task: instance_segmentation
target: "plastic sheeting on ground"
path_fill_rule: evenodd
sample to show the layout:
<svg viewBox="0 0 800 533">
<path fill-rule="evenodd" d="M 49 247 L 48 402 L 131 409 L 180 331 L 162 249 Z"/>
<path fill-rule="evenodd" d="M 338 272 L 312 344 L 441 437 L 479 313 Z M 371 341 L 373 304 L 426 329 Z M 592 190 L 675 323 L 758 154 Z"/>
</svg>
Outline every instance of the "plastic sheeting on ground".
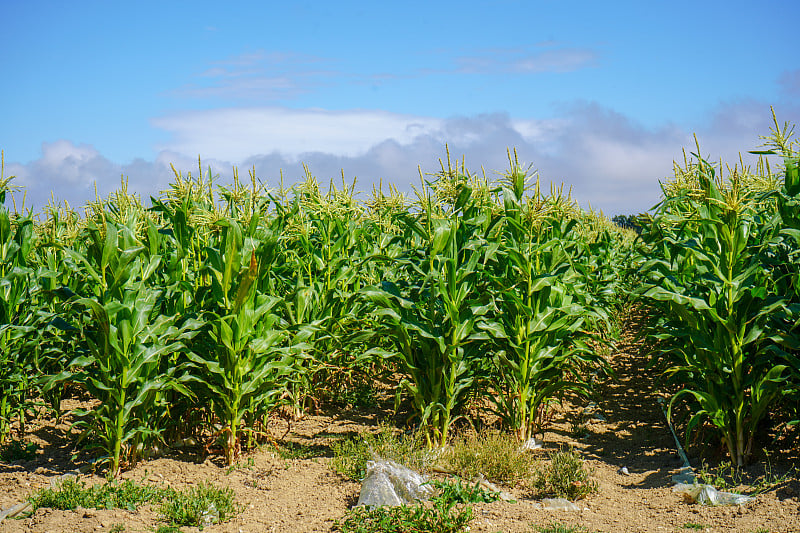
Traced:
<svg viewBox="0 0 800 533">
<path fill-rule="evenodd" d="M 387 460 L 367 461 L 366 470 L 357 506 L 396 506 L 428 500 L 434 493 L 434 488 L 428 484 L 425 477 L 397 463 Z"/>
</svg>

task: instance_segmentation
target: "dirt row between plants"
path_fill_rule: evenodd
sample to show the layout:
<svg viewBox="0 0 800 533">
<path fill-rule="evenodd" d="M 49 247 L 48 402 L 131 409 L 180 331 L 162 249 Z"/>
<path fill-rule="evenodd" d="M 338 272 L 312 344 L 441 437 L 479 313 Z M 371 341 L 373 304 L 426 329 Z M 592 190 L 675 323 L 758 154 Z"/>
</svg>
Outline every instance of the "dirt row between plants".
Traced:
<svg viewBox="0 0 800 533">
<path fill-rule="evenodd" d="M 584 455 L 599 484 L 599 492 L 578 502 L 581 511 L 548 511 L 538 508 L 538 501 L 526 489 L 508 488 L 518 501 L 473 505 L 475 518 L 470 525 L 471 532 L 531 532 L 554 522 L 585 527 L 589 531 L 616 532 L 673 532 L 699 530 L 718 532 L 800 532 L 800 486 L 795 478 L 742 506 L 708 507 L 687 503 L 671 489 L 671 477 L 681 465 L 673 439 L 666 425 L 652 378 L 646 370 L 641 343 L 633 337 L 640 317 L 634 315 L 610 359 L 616 378 L 603 383 L 598 407 L 580 416 L 581 406 L 565 405 L 543 437 L 545 448 L 534 452 L 545 458 L 548 451 L 572 445 Z M 204 457 L 201 450 L 185 451 L 139 464 L 122 477 L 181 489 L 206 482 L 233 489 L 243 512 L 227 522 L 206 527 L 207 532 L 293 532 L 328 531 L 358 499 L 360 484 L 342 478 L 330 469 L 330 443 L 335 439 L 374 430 L 385 411 L 341 411 L 294 422 L 285 440 L 319 452 L 321 457 L 295 458 L 268 445 L 244 457 L 235 469 L 223 467 L 216 456 Z M 0 464 L 0 508 L 5 509 L 25 499 L 33 490 L 50 485 L 53 479 L 74 468 L 67 438 L 68 424 L 38 426 L 30 438 L 42 448 L 33 460 Z M 123 531 L 155 531 L 160 524 L 156 510 L 146 506 L 135 511 L 82 509 L 74 512 L 42 509 L 22 520 L 7 519 L 0 524 L 0 532 L 78 532 Z M 276 420 L 275 435 L 281 435 L 286 426 Z M 101 481 L 98 476 L 86 476 L 88 483 Z M 775 464 L 776 471 L 789 465 Z M 628 476 L 618 472 L 625 466 Z M 181 531 L 198 531 L 185 526 Z"/>
</svg>

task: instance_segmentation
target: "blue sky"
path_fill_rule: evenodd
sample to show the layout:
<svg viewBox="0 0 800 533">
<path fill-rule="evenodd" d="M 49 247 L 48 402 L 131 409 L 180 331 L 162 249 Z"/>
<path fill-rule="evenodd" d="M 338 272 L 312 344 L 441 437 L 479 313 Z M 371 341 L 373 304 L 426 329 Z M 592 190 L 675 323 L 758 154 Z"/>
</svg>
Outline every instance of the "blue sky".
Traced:
<svg viewBox="0 0 800 533">
<path fill-rule="evenodd" d="M 448 143 L 452 155 L 466 158 L 467 168 L 489 174 L 507 169 L 506 147 L 516 147 L 521 160 L 537 168 L 542 179 L 571 186 L 577 201 L 610 214 L 645 211 L 659 200 L 658 180 L 668 176 L 683 147 L 694 148 L 692 133 L 697 133 L 704 155 L 735 163 L 739 152 L 755 149 L 770 126 L 773 105 L 780 121 L 800 122 L 800 63 L 795 36 L 800 4 L 794 1 L 739 1 L 601 2 L 595 1 L 385 2 L 48 2 L 33 0 L 0 2 L 0 69 L 0 148 L 5 152 L 6 172 L 28 191 L 28 204 L 39 208 L 52 196 L 80 207 L 98 189 L 103 195 L 117 187 L 122 174 L 144 198 L 164 188 L 171 178 L 170 162 L 181 171 L 196 171 L 198 154 L 226 182 L 234 165 L 243 170 L 254 167 L 260 180 L 275 186 L 281 170 L 288 183 L 300 179 L 304 161 L 322 182 L 344 174 L 366 192 L 380 178 L 406 191 L 419 180 L 417 168 L 434 173 Z"/>
</svg>

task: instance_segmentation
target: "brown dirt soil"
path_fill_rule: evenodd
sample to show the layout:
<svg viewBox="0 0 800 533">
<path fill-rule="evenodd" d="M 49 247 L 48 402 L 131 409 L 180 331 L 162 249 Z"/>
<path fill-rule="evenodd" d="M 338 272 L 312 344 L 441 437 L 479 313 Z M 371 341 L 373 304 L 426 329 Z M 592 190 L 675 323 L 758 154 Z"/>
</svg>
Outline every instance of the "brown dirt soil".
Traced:
<svg viewBox="0 0 800 533">
<path fill-rule="evenodd" d="M 571 445 L 585 457 L 601 490 L 578 503 L 582 511 L 548 511 L 538 508 L 532 494 L 521 489 L 508 489 L 517 499 L 516 503 L 499 502 L 473 505 L 475 518 L 470 525 L 470 532 L 533 532 L 556 521 L 566 525 L 580 525 L 593 532 L 682 532 L 699 530 L 713 532 L 800 532 L 800 482 L 794 477 L 742 506 L 709 507 L 688 503 L 671 490 L 671 477 L 682 464 L 656 398 L 660 396 L 644 366 L 646 359 L 632 333 L 641 317 L 632 315 L 632 324 L 609 358 L 617 378 L 605 381 L 600 388 L 600 403 L 594 415 L 577 418 L 581 406 L 564 405 L 544 434 L 545 450 L 536 451 L 546 457 L 548 451 Z M 295 532 L 327 531 L 357 501 L 360 484 L 343 479 L 329 469 L 331 439 L 374 430 L 383 411 L 341 411 L 322 416 L 310 416 L 292 425 L 282 444 L 293 442 L 319 450 L 322 456 L 313 458 L 283 458 L 269 444 L 245 456 L 233 470 L 223 466 L 218 456 L 205 457 L 182 450 L 142 463 L 123 474 L 123 478 L 182 488 L 207 481 L 233 490 L 244 511 L 229 521 L 203 529 L 209 532 Z M 75 468 L 68 442 L 68 424 L 39 424 L 29 437 L 41 447 L 35 459 L 0 464 L 0 510 L 23 501 L 33 490 L 50 485 L 51 480 Z M 26 519 L 7 519 L 0 523 L 0 532 L 107 532 L 122 523 L 127 531 L 155 531 L 159 525 L 155 510 L 145 506 L 136 511 L 83 509 L 76 511 L 39 510 Z M 795 449 L 778 455 L 773 472 L 782 472 L 798 457 Z M 284 421 L 276 421 L 275 435 L 281 435 L 286 426 Z M 87 483 L 102 481 L 101 477 L 86 475 Z M 631 473 L 627 476 L 617 473 L 623 465 Z M 194 532 L 197 528 L 182 527 L 183 532 Z M 692 465 L 699 465 L 698 457 L 692 456 Z"/>
</svg>

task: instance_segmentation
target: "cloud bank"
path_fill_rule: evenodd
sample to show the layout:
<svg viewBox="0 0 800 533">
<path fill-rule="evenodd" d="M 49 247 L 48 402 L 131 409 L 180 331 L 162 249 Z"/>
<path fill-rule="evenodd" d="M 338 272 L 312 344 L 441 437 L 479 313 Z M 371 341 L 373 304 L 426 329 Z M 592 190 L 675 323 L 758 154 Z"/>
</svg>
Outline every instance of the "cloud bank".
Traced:
<svg viewBox="0 0 800 533">
<path fill-rule="evenodd" d="M 681 147 L 694 152 L 693 132 L 697 134 L 703 155 L 735 164 L 740 154 L 759 147 L 758 135 L 768 134 L 772 121 L 768 105 L 753 101 L 722 103 L 691 130 L 671 123 L 649 129 L 626 116 L 592 102 L 574 103 L 562 109 L 558 118 L 543 120 L 522 120 L 500 113 L 442 119 L 366 110 L 338 111 L 277 108 L 235 108 L 181 113 L 155 119 L 154 126 L 171 134 L 153 162 L 139 159 L 123 164 L 110 161 L 90 145 L 63 140 L 42 144 L 42 157 L 27 164 L 6 163 L 5 174 L 18 176 L 14 182 L 27 190 L 26 205 L 39 209 L 52 197 L 78 207 L 94 197 L 94 186 L 102 197 L 119 187 L 121 175 L 129 178 L 129 188 L 146 199 L 167 187 L 173 176 L 170 162 L 180 171 L 197 173 L 197 156 L 227 183 L 234 165 L 243 171 L 254 167 L 257 177 L 269 186 L 277 186 L 281 171 L 287 185 L 302 179 L 304 162 L 321 182 L 358 177 L 357 188 L 367 192 L 380 180 L 409 192 L 419 181 L 419 166 L 425 174 L 437 171 L 447 144 L 454 159 L 465 156 L 468 169 L 478 173 L 483 167 L 491 179 L 508 168 L 506 148 L 516 148 L 520 160 L 538 170 L 544 185 L 564 183 L 583 207 L 602 209 L 607 215 L 642 212 L 659 201 L 659 180 L 671 175 L 673 160 L 682 159 Z M 800 117 L 800 106 L 776 108 L 779 119 L 796 123 Z"/>
</svg>

